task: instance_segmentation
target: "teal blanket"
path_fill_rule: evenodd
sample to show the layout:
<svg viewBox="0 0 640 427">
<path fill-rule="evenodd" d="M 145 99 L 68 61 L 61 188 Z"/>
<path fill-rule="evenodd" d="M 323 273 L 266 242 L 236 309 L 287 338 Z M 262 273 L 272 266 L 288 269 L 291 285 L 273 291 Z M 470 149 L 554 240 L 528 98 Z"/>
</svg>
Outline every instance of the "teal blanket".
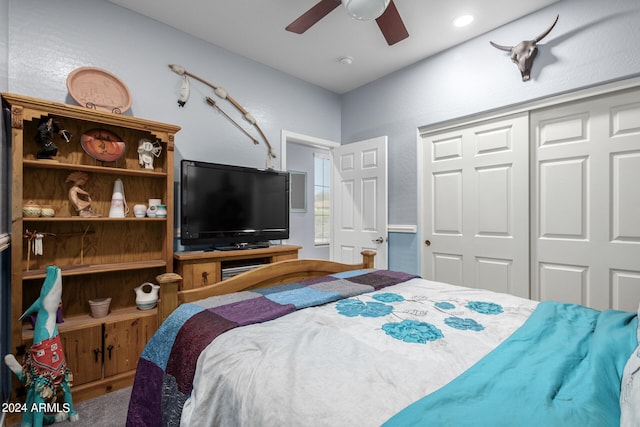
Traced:
<svg viewBox="0 0 640 427">
<path fill-rule="evenodd" d="M 384 427 L 409 426 L 516 426 L 520 427 L 533 426 L 580 426 L 618 426 L 620 418 L 619 396 L 622 374 L 626 361 L 637 345 L 636 333 L 638 321 L 636 313 L 609 310 L 601 312 L 581 306 L 543 301 L 525 324 L 508 339 L 467 371 L 442 388 L 407 407 L 385 423 Z"/>
</svg>

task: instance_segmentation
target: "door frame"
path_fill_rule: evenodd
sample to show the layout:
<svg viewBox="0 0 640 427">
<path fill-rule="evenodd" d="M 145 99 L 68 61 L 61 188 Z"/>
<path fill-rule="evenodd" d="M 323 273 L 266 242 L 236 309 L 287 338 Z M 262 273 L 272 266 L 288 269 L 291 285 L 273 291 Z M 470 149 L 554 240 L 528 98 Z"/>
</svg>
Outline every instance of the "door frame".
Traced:
<svg viewBox="0 0 640 427">
<path fill-rule="evenodd" d="M 423 159 L 425 146 L 424 137 L 429 134 L 449 130 L 464 125 L 471 125 L 498 118 L 522 112 L 530 112 L 537 109 L 555 106 L 569 102 L 577 101 L 600 95 L 606 95 L 611 93 L 640 87 L 640 77 L 628 79 L 587 88 L 580 89 L 564 94 L 552 96 L 518 105 L 505 107 L 491 112 L 483 112 L 446 121 L 423 126 L 418 128 L 416 139 L 417 153 L 417 173 L 418 231 L 420 235 L 420 240 L 417 252 L 420 275 L 426 277 L 427 273 L 422 261 L 426 255 L 425 236 L 427 224 L 424 224 L 424 191 L 423 184 L 426 171 Z M 531 182 L 529 188 L 531 198 Z"/>
<path fill-rule="evenodd" d="M 286 149 L 287 143 L 294 143 L 314 147 L 318 147 L 330 150 L 341 145 L 339 142 L 329 140 L 306 135 L 289 131 L 283 129 L 281 130 L 280 151 L 281 155 L 280 164 L 280 168 L 282 171 L 286 171 Z"/>
</svg>

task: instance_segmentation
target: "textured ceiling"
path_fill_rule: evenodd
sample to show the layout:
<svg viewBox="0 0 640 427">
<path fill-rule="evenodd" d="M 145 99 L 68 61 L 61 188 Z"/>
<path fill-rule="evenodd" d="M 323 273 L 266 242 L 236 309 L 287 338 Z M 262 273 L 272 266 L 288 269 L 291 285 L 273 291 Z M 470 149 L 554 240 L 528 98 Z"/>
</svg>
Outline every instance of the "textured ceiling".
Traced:
<svg viewBox="0 0 640 427">
<path fill-rule="evenodd" d="M 409 38 L 389 47 L 374 21 L 363 22 L 351 19 L 341 5 L 302 35 L 285 31 L 285 27 L 314 5 L 318 0 L 187 0 L 180 2 L 173 0 L 109 0 L 113 3 L 137 12 L 231 51 L 337 93 L 344 93 L 418 61 L 554 3 L 559 0 L 532 0 L 526 1 L 500 0 L 393 0 L 409 32 Z M 457 28 L 451 24 L 455 17 L 470 13 L 476 17 L 470 26 Z M 353 57 L 351 65 L 341 64 L 340 57 Z M 535 29 L 536 34 L 522 36 L 531 38 L 544 29 Z"/>
</svg>

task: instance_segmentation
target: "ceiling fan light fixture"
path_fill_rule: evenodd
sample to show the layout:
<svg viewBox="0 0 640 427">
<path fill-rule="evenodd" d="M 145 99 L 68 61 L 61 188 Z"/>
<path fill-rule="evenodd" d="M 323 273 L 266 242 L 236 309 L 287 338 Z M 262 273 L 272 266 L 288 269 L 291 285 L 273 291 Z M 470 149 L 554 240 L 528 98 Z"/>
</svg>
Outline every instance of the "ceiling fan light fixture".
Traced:
<svg viewBox="0 0 640 427">
<path fill-rule="evenodd" d="M 365 21 L 373 20 L 379 17 L 383 14 L 390 2 L 390 0 L 341 0 L 349 15 L 356 20 Z"/>
</svg>

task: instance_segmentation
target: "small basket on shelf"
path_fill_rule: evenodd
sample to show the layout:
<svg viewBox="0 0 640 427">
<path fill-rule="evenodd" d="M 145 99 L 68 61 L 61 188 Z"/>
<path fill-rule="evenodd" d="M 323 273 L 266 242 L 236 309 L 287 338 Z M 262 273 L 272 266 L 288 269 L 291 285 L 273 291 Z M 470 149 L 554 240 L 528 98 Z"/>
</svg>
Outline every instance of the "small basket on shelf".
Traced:
<svg viewBox="0 0 640 427">
<path fill-rule="evenodd" d="M 110 306 L 111 298 L 98 298 L 89 300 L 91 316 L 95 318 L 102 318 L 108 316 Z"/>
</svg>

